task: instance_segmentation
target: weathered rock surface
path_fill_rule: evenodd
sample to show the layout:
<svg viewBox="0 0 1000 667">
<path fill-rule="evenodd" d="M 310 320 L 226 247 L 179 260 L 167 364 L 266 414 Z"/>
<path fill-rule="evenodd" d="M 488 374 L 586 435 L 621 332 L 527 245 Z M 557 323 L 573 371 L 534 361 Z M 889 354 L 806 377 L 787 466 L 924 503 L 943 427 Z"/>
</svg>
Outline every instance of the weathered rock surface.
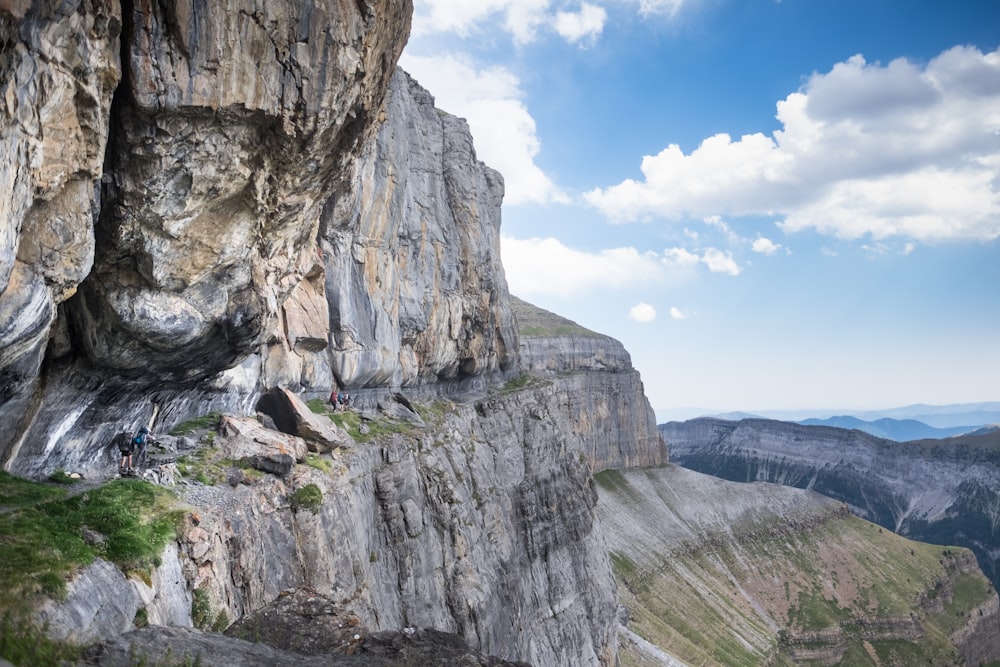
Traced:
<svg viewBox="0 0 1000 667">
<path fill-rule="evenodd" d="M 997 596 L 968 550 L 938 547 L 909 541 L 850 515 L 844 505 L 813 492 L 770 484 L 729 482 L 674 466 L 598 474 L 598 520 L 605 531 L 631 628 L 687 664 L 853 664 L 877 655 L 882 664 L 910 664 L 916 659 L 971 664 L 997 659 Z"/>
<path fill-rule="evenodd" d="M 910 538 L 938 544 L 968 546 L 976 555 L 982 568 L 995 584 L 1000 586 L 1000 454 L 1000 438 L 993 434 L 901 443 L 874 437 L 860 431 L 821 426 L 807 426 L 771 420 L 748 419 L 737 422 L 713 419 L 698 419 L 685 422 L 671 422 L 658 427 L 670 446 L 672 460 L 691 469 L 737 481 L 765 481 L 814 490 L 847 503 L 856 514 Z"/>
<path fill-rule="evenodd" d="M 272 667 L 397 667 L 401 665 L 436 665 L 442 667 L 524 667 L 525 663 L 512 662 L 485 655 L 468 647 L 455 635 L 432 630 L 417 629 L 369 634 L 351 645 L 352 654 L 330 653 L 324 655 L 302 654 L 294 651 L 273 648 L 268 642 L 268 633 L 255 640 L 237 639 L 213 633 L 162 627 L 134 631 L 92 649 L 79 664 L 106 667 L 133 667 L 138 660 L 147 660 L 146 664 L 157 665 L 160 657 L 172 660 L 171 664 L 184 664 L 188 662 L 206 667 L 258 667 L 263 664 Z M 310 624 L 316 620 L 308 617 L 299 621 Z M 273 632 L 273 628 L 266 628 L 265 633 Z"/>
<path fill-rule="evenodd" d="M 520 335 L 520 357 L 523 369 L 540 378 L 563 378 L 559 383 L 571 385 L 567 410 L 578 436 L 586 443 L 586 451 L 592 470 L 660 465 L 668 461 L 667 448 L 656 428 L 655 415 L 645 395 L 640 375 L 632 366 L 630 357 L 619 341 L 586 329 L 565 318 L 512 297 L 512 306 L 518 319 Z"/>
<path fill-rule="evenodd" d="M 98 187 L 108 138 L 112 94 L 120 78 L 119 49 L 121 18 L 118 3 L 97 1 L 16 3 L 0 5 L 0 100 L 0 191 L 5 192 L 0 202 L 0 403 L 30 388 L 36 378 L 58 305 L 71 296 L 92 267 L 95 248 L 93 220 L 99 209 Z"/>
<path fill-rule="evenodd" d="M 329 420 L 312 412 L 306 403 L 294 393 L 284 388 L 276 387 L 265 393 L 256 406 L 258 411 L 269 416 L 280 431 L 304 439 L 310 451 L 325 452 L 335 447 L 349 445 L 352 441 L 348 434 Z"/>
<path fill-rule="evenodd" d="M 386 120 L 375 142 L 366 146 L 350 188 L 340 191 L 323 217 L 321 246 L 326 258 L 334 375 L 341 386 L 356 388 L 386 386 L 398 387 L 466 381 L 513 368 L 517 357 L 517 336 L 499 251 L 500 204 L 503 196 L 502 176 L 477 160 L 466 121 L 435 109 L 433 97 L 400 70 L 390 86 Z"/>
<path fill-rule="evenodd" d="M 565 418 L 564 407 L 580 390 L 569 379 L 541 381 L 517 392 L 492 395 L 472 403 L 440 405 L 434 423 L 333 452 L 328 473 L 309 466 L 296 466 L 286 477 L 266 476 L 250 484 L 176 487 L 181 498 L 199 518 L 188 522 L 176 558 L 187 591 L 200 589 L 211 605 L 210 617 L 242 618 L 270 604 L 286 590 L 307 586 L 334 600 L 374 633 L 416 627 L 457 634 L 471 648 L 503 659 L 541 665 L 609 665 L 615 662 L 615 594 L 603 535 L 595 520 L 596 495 L 587 458 L 589 436 Z M 258 436 L 229 427 L 216 455 L 234 457 L 233 451 L 259 447 Z M 293 509 L 292 495 L 311 484 L 322 493 L 318 507 Z M 101 625 L 104 640 L 127 630 L 129 612 L 115 622 Z M 184 600 L 175 598 L 178 609 L 159 609 L 158 614 L 185 613 Z M 225 418 L 225 424 L 255 421 Z M 87 586 L 83 577 L 70 587 Z"/>
</svg>

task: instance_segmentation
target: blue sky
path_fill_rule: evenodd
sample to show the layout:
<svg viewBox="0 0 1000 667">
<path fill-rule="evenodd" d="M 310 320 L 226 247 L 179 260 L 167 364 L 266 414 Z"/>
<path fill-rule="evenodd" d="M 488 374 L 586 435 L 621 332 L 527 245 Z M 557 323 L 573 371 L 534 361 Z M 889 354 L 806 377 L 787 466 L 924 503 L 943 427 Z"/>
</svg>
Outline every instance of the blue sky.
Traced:
<svg viewBox="0 0 1000 667">
<path fill-rule="evenodd" d="M 661 422 L 689 407 L 710 411 L 871 410 L 917 403 L 1000 401 L 1000 1 L 774 0 L 416 0 L 413 33 L 400 64 L 435 96 L 438 107 L 468 120 L 480 159 L 503 173 L 507 187 L 503 213 L 503 259 L 512 293 L 624 342 Z"/>
</svg>

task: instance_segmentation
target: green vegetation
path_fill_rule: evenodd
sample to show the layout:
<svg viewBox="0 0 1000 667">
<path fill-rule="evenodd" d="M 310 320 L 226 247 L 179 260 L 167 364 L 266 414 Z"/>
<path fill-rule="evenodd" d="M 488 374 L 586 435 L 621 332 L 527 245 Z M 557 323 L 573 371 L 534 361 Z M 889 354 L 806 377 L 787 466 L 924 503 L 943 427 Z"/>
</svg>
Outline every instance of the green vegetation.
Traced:
<svg viewBox="0 0 1000 667">
<path fill-rule="evenodd" d="M 214 432 L 218 427 L 222 415 L 216 411 L 211 413 L 189 420 L 177 425 L 170 431 L 170 435 L 177 436 L 185 436 L 204 431 L 209 431 L 209 439 L 214 436 Z"/>
<path fill-rule="evenodd" d="M 217 458 L 218 450 L 212 447 L 201 447 L 191 454 L 181 456 L 177 459 L 176 464 L 178 471 L 182 476 L 194 479 L 206 485 L 217 485 L 226 482 L 228 469 L 234 466 L 240 467 L 230 459 Z"/>
<path fill-rule="evenodd" d="M 336 411 L 327 402 L 320 398 L 307 401 L 310 410 L 316 414 L 325 416 L 345 431 L 357 442 L 366 442 L 387 435 L 399 433 L 412 434 L 416 433 L 416 428 L 408 422 L 386 418 L 371 420 L 363 419 L 360 413 L 353 410 Z"/>
<path fill-rule="evenodd" d="M 579 325 L 573 321 L 540 308 L 515 297 L 511 297 L 511 304 L 517 319 L 519 332 L 522 337 L 529 338 L 561 336 L 598 337 L 602 335 Z"/>
<path fill-rule="evenodd" d="M 0 603 L 6 609 L 13 601 L 31 596 L 39 592 L 55 597 L 63 596 L 66 578 L 79 567 L 86 565 L 99 555 L 127 570 L 137 570 L 156 564 L 160 552 L 175 535 L 181 512 L 171 509 L 171 498 L 166 491 L 140 480 L 118 480 L 76 496 L 65 498 L 63 490 L 15 478 L 3 472 L 0 476 L 0 497 L 15 509 L 0 516 L 0 580 L 9 582 L 0 595 Z M 84 540 L 85 534 L 99 535 L 101 539 Z M 30 498 L 39 499 L 28 505 Z"/>
<path fill-rule="evenodd" d="M 650 541 L 638 550 L 622 544 L 609 554 L 622 603 L 630 608 L 630 629 L 690 665 L 792 665 L 795 648 L 824 648 L 832 641 L 846 641 L 844 664 L 874 664 L 874 655 L 884 664 L 957 664 L 960 660 L 950 639 L 992 592 L 989 582 L 975 570 L 966 572 L 968 551 L 914 542 L 851 515 L 831 515 L 806 527 L 784 529 L 764 517 L 731 527 L 725 532 L 672 541 L 669 552 L 649 553 Z M 657 470 L 626 472 L 607 470 L 593 476 L 603 499 L 622 511 L 634 507 L 641 516 L 657 505 L 635 495 L 642 475 L 657 483 Z M 671 504 L 677 491 L 660 484 L 651 487 L 664 503 Z M 644 665 L 641 656 L 626 649 L 620 656 L 623 665 Z M 917 634 L 915 640 L 892 639 L 912 626 Z M 933 604 L 921 604 L 928 599 L 946 600 L 939 612 Z M 768 627 L 767 617 L 783 626 L 779 633 Z"/>
<path fill-rule="evenodd" d="M 48 477 L 49 481 L 57 484 L 70 485 L 77 484 L 80 480 L 69 475 L 62 470 L 57 470 Z"/>
<path fill-rule="evenodd" d="M 293 510 L 306 509 L 310 510 L 314 514 L 318 514 L 321 505 L 323 500 L 322 492 L 316 484 L 310 483 L 299 488 L 289 495 L 289 503 Z"/>
<path fill-rule="evenodd" d="M 221 610 L 214 615 L 208 591 L 203 588 L 197 588 L 193 591 L 192 598 L 191 616 L 193 625 L 197 628 L 204 630 L 211 630 L 217 632 L 222 632 L 229 624 L 228 617 L 225 611 Z"/>
<path fill-rule="evenodd" d="M 8 510 L 0 515 L 0 580 L 6 583 L 0 592 L 0 656 L 18 665 L 51 665 L 74 659 L 78 649 L 48 640 L 42 630 L 31 623 L 28 613 L 32 600 L 41 595 L 58 599 L 65 595 L 67 581 L 72 574 L 98 557 L 107 559 L 125 571 L 141 572 L 159 563 L 159 556 L 166 544 L 175 539 L 184 512 L 174 508 L 172 495 L 165 490 L 140 480 L 124 478 L 68 498 L 66 487 L 27 481 L 0 471 L 0 503 Z"/>
<path fill-rule="evenodd" d="M 77 647 L 51 640 L 42 629 L 26 620 L 24 612 L 15 613 L 9 610 L 0 619 L 0 656 L 13 664 L 22 667 L 44 667 L 74 663 L 80 656 L 81 650 Z"/>
<path fill-rule="evenodd" d="M 500 390 L 500 393 L 511 393 L 519 391 L 527 387 L 532 382 L 532 377 L 522 372 L 520 375 L 507 381 Z"/>
<path fill-rule="evenodd" d="M 309 453 L 306 458 L 305 464 L 322 472 L 327 473 L 331 471 L 332 467 L 332 463 L 330 459 L 314 453 Z"/>
</svg>

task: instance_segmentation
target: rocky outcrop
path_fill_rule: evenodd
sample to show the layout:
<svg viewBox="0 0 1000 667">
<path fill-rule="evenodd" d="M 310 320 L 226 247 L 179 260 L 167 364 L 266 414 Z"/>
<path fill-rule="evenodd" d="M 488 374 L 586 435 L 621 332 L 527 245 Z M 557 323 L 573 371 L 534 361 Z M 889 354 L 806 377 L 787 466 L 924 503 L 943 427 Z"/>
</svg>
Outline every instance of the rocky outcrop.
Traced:
<svg viewBox="0 0 1000 667">
<path fill-rule="evenodd" d="M 592 470 L 660 465 L 668 461 L 668 451 L 656 428 L 654 412 L 650 406 L 638 371 L 632 367 L 630 356 L 619 341 L 589 330 L 567 319 L 512 296 L 511 302 L 518 321 L 520 336 L 520 358 L 523 370 L 539 378 L 558 378 L 574 387 L 567 408 L 574 426 L 588 445 L 586 450 Z"/>
<path fill-rule="evenodd" d="M 286 590 L 307 586 L 334 600 L 373 632 L 425 627 L 456 634 L 472 648 L 503 659 L 541 665 L 612 665 L 615 659 L 615 595 L 605 542 L 594 512 L 597 496 L 586 458 L 589 445 L 566 417 L 562 407 L 577 390 L 574 384 L 550 381 L 468 403 L 427 406 L 436 419 L 423 428 L 411 428 L 324 456 L 325 466 L 296 465 L 287 476 L 268 474 L 226 486 L 178 485 L 179 498 L 191 508 L 176 557 L 185 588 L 209 602 L 210 618 L 240 619 L 268 605 Z M 244 458 L 271 446 L 255 435 L 225 426 L 227 444 L 204 456 L 232 458 L 238 449 Z M 99 624 L 105 641 L 125 631 L 136 611 L 130 607 L 113 623 Z M 92 577 L 85 574 L 70 590 L 90 590 Z M 295 501 L 310 486 L 315 502 L 310 505 Z"/>
<path fill-rule="evenodd" d="M 1000 582 L 1000 514 L 997 509 L 1000 498 L 1000 458 L 997 454 L 997 434 L 900 443 L 875 437 L 861 431 L 749 418 L 738 422 L 713 419 L 698 419 L 685 422 L 671 422 L 658 427 L 670 446 L 672 460 L 691 469 L 738 481 L 765 481 L 811 489 L 849 504 L 853 513 L 913 539 L 947 545 L 956 544 L 972 548 L 985 572 L 997 586 Z"/>
<path fill-rule="evenodd" d="M 215 376 L 251 358 L 283 322 L 294 350 L 318 346 L 316 329 L 297 327 L 295 308 L 281 309 L 286 297 L 295 293 L 295 307 L 315 306 L 316 298 L 298 284 L 316 276 L 316 239 L 321 208 L 350 175 L 349 166 L 380 120 L 385 92 L 407 34 L 412 5 L 406 0 L 376 0 L 354 3 L 302 0 L 270 5 L 237 0 L 206 4 L 128 2 L 43 2 L 0 7 L 0 38 L 13 46 L 0 56 L 5 105 L 0 110 L 0 187 L 14 194 L 1 205 L 0 260 L 0 441 L 8 467 L 12 446 L 35 450 L 59 428 L 48 418 L 49 390 L 61 377 L 40 377 L 43 354 L 54 374 L 77 373 L 71 384 L 114 385 L 103 400 L 135 402 L 141 393 Z M 68 429 L 91 428 L 106 420 L 86 409 Z M 219 377 L 196 388 L 218 390 L 241 378 Z M 329 367 L 313 372 L 319 381 L 330 382 Z M 76 396 L 72 410 L 88 401 Z"/>
</svg>

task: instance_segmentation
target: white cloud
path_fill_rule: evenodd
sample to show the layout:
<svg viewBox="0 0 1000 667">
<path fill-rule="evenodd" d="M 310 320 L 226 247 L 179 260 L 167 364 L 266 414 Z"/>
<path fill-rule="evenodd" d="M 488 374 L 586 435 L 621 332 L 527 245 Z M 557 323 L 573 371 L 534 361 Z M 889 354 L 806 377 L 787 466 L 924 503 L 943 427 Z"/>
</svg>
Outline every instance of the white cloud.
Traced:
<svg viewBox="0 0 1000 667">
<path fill-rule="evenodd" d="M 541 294 L 556 295 L 565 297 L 584 294 L 600 289 L 618 289 L 668 281 L 669 273 L 656 253 L 641 253 L 634 248 L 626 247 L 590 252 L 570 248 L 553 238 L 517 239 L 502 235 L 501 244 L 502 259 L 511 292 L 522 297 Z"/>
<path fill-rule="evenodd" d="M 537 27 L 546 22 L 550 0 L 477 0 L 473 2 L 466 0 L 416 0 L 414 4 L 414 12 L 411 31 L 413 38 L 438 33 L 453 33 L 467 37 L 488 27 L 492 28 L 497 24 L 496 16 L 501 15 L 500 25 L 509 32 L 518 44 L 533 41 Z"/>
<path fill-rule="evenodd" d="M 670 316 L 672 319 L 679 320 L 686 319 L 687 317 L 681 310 L 676 307 L 670 307 Z"/>
<path fill-rule="evenodd" d="M 724 273 L 734 276 L 740 275 L 742 269 L 735 261 L 731 251 L 723 251 L 713 247 L 707 248 L 702 254 L 682 248 L 675 247 L 664 250 L 662 261 L 665 265 L 676 270 L 692 269 L 700 264 L 707 266 L 710 271 Z"/>
<path fill-rule="evenodd" d="M 641 14 L 665 14 L 671 17 L 675 16 L 680 10 L 684 4 L 685 0 L 639 0 Z"/>
<path fill-rule="evenodd" d="M 645 303 L 641 302 L 630 309 L 628 317 L 635 322 L 643 324 L 653 322 L 656 317 L 656 311 L 654 307 Z"/>
<path fill-rule="evenodd" d="M 607 19 L 607 12 L 603 7 L 582 1 L 577 11 L 553 11 L 552 0 L 423 0 L 415 0 L 411 34 L 413 39 L 449 33 L 468 38 L 494 34 L 499 27 L 508 33 L 516 44 L 523 45 L 538 39 L 541 28 L 553 30 L 569 43 L 593 42 L 602 32 Z M 677 11 L 669 9 L 674 5 L 680 6 L 681 0 L 650 2 L 642 0 L 639 11 L 646 13 L 668 10 L 667 14 L 673 15 Z"/>
<path fill-rule="evenodd" d="M 730 251 L 722 251 L 715 248 L 710 248 L 705 251 L 701 261 L 708 266 L 709 270 L 713 272 L 725 273 L 732 276 L 736 276 L 740 274 L 742 270 L 735 261 Z"/>
<path fill-rule="evenodd" d="M 601 33 L 608 16 L 605 8 L 584 2 L 578 12 L 557 12 L 554 22 L 555 31 L 570 43 L 593 43 Z"/>
<path fill-rule="evenodd" d="M 416 56 L 404 52 L 400 65 L 434 95 L 438 107 L 467 120 L 475 140 L 477 157 L 503 174 L 505 181 L 505 203 L 512 204 L 529 202 L 542 203 L 567 203 L 570 199 L 544 172 L 534 161 L 541 148 L 537 135 L 535 123 L 522 100 L 524 96 L 517 77 L 501 66 L 479 68 L 468 58 L 460 55 Z"/>
<path fill-rule="evenodd" d="M 680 285 L 695 278 L 699 267 L 704 266 L 710 271 L 738 275 L 743 270 L 736 263 L 731 253 L 708 247 L 702 254 L 681 248 L 668 248 L 661 254 L 653 252 L 641 252 L 633 247 L 624 247 L 591 251 L 573 249 L 554 238 L 519 239 L 501 235 L 502 260 L 511 293 L 525 298 L 536 295 L 551 295 L 563 297 L 578 296 L 598 290 L 620 290 L 654 285 L 664 287 Z"/>
<path fill-rule="evenodd" d="M 777 252 L 782 247 L 781 244 L 777 244 L 769 239 L 762 236 L 760 236 L 752 243 L 752 251 L 770 256 Z"/>
<path fill-rule="evenodd" d="M 757 132 L 733 140 L 727 133 L 710 136 L 688 155 L 675 144 L 641 160 L 642 180 L 629 180 L 587 193 L 587 200 L 615 221 L 717 216 L 776 215 L 783 217 L 780 226 L 788 233 L 812 227 L 824 234 L 850 239 L 870 235 L 875 239 L 898 236 L 925 241 L 966 238 L 991 239 L 1000 237 L 1000 87 L 1000 50 L 985 54 L 972 47 L 954 47 L 922 66 L 900 59 L 885 65 L 867 63 L 860 55 L 835 65 L 829 73 L 812 75 L 800 90 L 777 103 L 777 117 L 783 128 L 769 137 Z"/>
</svg>

